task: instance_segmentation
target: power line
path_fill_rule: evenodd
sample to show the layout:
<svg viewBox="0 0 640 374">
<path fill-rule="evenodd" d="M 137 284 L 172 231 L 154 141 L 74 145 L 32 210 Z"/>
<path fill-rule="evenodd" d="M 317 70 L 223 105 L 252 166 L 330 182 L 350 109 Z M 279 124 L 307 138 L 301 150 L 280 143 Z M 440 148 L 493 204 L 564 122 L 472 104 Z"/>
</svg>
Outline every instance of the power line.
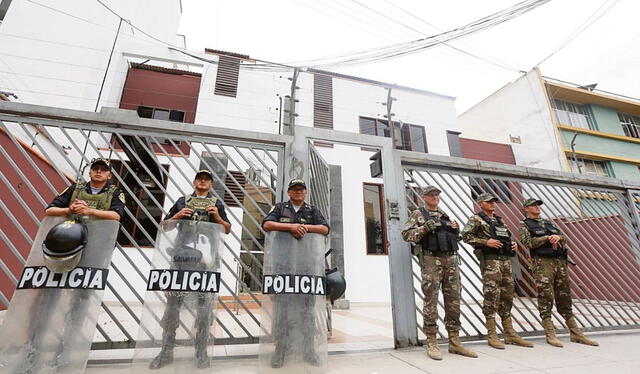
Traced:
<svg viewBox="0 0 640 374">
<path fill-rule="evenodd" d="M 589 27 L 601 18 L 617 4 L 619 0 L 609 0 L 604 3 L 592 14 L 577 28 L 557 47 L 548 55 L 539 62 L 533 67 L 539 66 L 558 52 L 562 49 L 577 37 Z"/>
<path fill-rule="evenodd" d="M 517 17 L 534 9 L 550 1 L 551 0 L 526 0 L 510 7 L 459 27 L 444 32 L 403 43 L 394 44 L 385 47 L 371 48 L 330 57 L 323 57 L 298 63 L 304 65 L 311 65 L 317 67 L 337 67 L 377 62 L 391 59 L 415 53 L 442 43 L 456 39 L 476 32 L 490 28 Z"/>
</svg>

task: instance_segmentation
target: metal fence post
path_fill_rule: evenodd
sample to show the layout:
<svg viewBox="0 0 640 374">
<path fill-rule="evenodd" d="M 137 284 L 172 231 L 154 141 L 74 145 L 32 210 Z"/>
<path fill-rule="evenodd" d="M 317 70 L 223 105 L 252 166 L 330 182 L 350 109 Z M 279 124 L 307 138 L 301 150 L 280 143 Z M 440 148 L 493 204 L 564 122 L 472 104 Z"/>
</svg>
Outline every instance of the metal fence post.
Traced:
<svg viewBox="0 0 640 374">
<path fill-rule="evenodd" d="M 417 345 L 418 341 L 412 274 L 411 253 L 408 243 L 403 240 L 401 233 L 404 223 L 408 218 L 404 189 L 403 170 L 400 155 L 395 150 L 390 140 L 383 148 L 381 153 L 387 218 L 387 232 L 389 244 L 389 262 L 391 289 L 392 316 L 393 322 L 395 347 L 400 348 Z"/>
</svg>

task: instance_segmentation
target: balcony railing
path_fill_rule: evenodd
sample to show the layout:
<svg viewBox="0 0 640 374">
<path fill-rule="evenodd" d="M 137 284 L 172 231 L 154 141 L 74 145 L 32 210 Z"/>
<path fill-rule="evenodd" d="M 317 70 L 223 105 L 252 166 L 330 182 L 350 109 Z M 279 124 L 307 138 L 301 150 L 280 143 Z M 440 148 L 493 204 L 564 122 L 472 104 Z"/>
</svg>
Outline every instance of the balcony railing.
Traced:
<svg viewBox="0 0 640 374">
<path fill-rule="evenodd" d="M 630 123 L 621 123 L 622 127 L 623 130 L 626 136 L 637 138 L 640 138 L 640 126 Z"/>
</svg>

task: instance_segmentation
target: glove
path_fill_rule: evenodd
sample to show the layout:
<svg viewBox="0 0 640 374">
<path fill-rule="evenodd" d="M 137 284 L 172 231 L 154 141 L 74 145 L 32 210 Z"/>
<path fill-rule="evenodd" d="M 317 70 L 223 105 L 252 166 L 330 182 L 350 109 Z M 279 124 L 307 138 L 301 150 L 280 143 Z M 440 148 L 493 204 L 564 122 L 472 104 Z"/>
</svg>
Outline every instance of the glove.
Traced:
<svg viewBox="0 0 640 374">
<path fill-rule="evenodd" d="M 437 228 L 437 226 L 434 220 L 428 219 L 430 220 L 426 220 L 424 225 L 423 227 L 425 231 L 425 234 L 428 233 L 435 231 Z"/>
</svg>

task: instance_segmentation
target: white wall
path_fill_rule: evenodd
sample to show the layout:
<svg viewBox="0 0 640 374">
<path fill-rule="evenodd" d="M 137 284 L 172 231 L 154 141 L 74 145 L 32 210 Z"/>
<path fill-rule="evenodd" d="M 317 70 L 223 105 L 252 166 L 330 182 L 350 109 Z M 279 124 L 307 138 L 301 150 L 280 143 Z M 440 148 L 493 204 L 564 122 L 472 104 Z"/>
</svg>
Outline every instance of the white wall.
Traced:
<svg viewBox="0 0 640 374">
<path fill-rule="evenodd" d="M 536 70 L 532 70 L 522 77 L 502 88 L 458 117 L 458 121 L 463 137 L 502 143 L 510 143 L 514 154 L 517 165 L 555 170 L 563 170 L 563 161 L 564 155 L 560 152 L 543 87 Z M 521 144 L 511 143 L 509 136 L 520 137 Z"/>
</svg>

